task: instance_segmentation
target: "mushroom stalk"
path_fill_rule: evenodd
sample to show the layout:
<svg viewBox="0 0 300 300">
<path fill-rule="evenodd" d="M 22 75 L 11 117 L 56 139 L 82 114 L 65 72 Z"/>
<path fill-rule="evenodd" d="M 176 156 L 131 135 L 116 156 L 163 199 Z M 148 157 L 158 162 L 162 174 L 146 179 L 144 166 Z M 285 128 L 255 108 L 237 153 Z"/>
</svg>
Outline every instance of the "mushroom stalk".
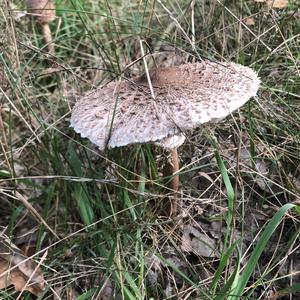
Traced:
<svg viewBox="0 0 300 300">
<path fill-rule="evenodd" d="M 174 216 L 177 215 L 178 208 L 177 207 L 177 194 L 179 187 L 179 177 L 178 173 L 179 169 L 179 159 L 178 155 L 177 148 L 176 148 L 169 150 L 168 157 L 168 159 L 163 169 L 163 175 L 164 177 L 168 177 L 172 176 L 171 180 L 168 183 L 168 188 L 172 189 L 172 194 L 169 198 L 169 207 L 167 207 L 170 216 Z"/>
<path fill-rule="evenodd" d="M 50 54 L 54 54 L 54 45 L 52 40 L 52 36 L 49 24 L 51 22 L 56 19 L 55 4 L 50 0 L 27 0 L 27 7 L 30 11 L 31 15 L 33 15 L 41 27 L 43 38 L 47 46 L 47 49 Z"/>
<path fill-rule="evenodd" d="M 47 46 L 47 49 L 50 54 L 54 54 L 55 52 L 54 43 L 53 45 L 52 39 L 52 35 L 50 27 L 48 23 L 43 23 L 45 24 L 41 24 L 41 28 L 43 37 L 45 42 Z"/>
</svg>

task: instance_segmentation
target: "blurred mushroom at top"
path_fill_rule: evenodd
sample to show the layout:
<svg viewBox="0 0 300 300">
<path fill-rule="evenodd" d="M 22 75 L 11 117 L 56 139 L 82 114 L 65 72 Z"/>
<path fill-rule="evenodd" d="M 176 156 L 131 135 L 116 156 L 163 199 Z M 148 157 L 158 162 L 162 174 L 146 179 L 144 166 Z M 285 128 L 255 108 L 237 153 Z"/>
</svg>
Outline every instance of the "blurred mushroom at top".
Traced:
<svg viewBox="0 0 300 300">
<path fill-rule="evenodd" d="M 28 11 L 37 21 L 40 24 L 44 40 L 47 46 L 47 49 L 49 53 L 54 54 L 54 44 L 53 44 L 51 31 L 49 25 L 49 23 L 56 19 L 55 3 L 50 0 L 27 0 L 27 7 Z"/>
<path fill-rule="evenodd" d="M 217 121 L 224 118 L 240 107 L 257 93 L 260 82 L 257 73 L 250 68 L 234 63 L 203 61 L 198 63 L 188 64 L 167 68 L 156 68 L 149 72 L 151 82 L 151 86 L 146 75 L 139 77 L 114 81 L 100 87 L 78 100 L 73 109 L 71 119 L 71 125 L 75 131 L 98 146 L 101 151 L 111 148 L 141 143 L 157 143 L 169 152 L 169 159 L 164 170 L 164 176 L 173 176 L 169 186 L 177 193 L 179 181 L 178 173 L 179 169 L 179 162 L 177 149 L 185 140 L 184 133 L 195 128 L 204 123 L 211 121 Z M 177 215 L 177 202 L 175 196 L 170 208 L 170 215 Z"/>
</svg>

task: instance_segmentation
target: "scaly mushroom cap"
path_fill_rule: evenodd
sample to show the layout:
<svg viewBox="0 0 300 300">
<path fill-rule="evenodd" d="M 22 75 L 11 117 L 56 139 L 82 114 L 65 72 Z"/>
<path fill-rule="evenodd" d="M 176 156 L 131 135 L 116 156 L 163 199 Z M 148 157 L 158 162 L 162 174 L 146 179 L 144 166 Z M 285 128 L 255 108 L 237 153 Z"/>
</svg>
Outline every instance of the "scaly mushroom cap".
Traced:
<svg viewBox="0 0 300 300">
<path fill-rule="evenodd" d="M 35 16 L 38 21 L 43 24 L 52 22 L 55 18 L 56 16 L 55 7 L 54 3 L 50 0 L 27 0 L 27 9 L 32 10 L 30 11 L 31 15 Z"/>
<path fill-rule="evenodd" d="M 87 137 L 102 150 L 136 143 L 156 142 L 194 128 L 206 122 L 222 119 L 240 107 L 252 97 L 256 95 L 260 82 L 256 72 L 247 67 L 232 63 L 216 63 L 206 61 L 198 63 L 189 64 L 168 68 L 157 68 L 150 72 L 150 76 L 155 98 L 153 100 L 146 76 L 136 77 L 129 80 L 115 81 L 101 87 L 78 100 L 71 115 L 71 126 L 83 137 Z"/>
</svg>

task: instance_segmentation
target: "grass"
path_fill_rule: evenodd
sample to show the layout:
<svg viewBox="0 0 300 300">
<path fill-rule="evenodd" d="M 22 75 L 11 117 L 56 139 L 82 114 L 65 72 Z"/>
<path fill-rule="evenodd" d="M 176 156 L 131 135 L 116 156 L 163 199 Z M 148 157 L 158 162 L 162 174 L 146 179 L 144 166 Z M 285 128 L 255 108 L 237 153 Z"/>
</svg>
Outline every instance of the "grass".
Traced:
<svg viewBox="0 0 300 300">
<path fill-rule="evenodd" d="M 300 177 L 299 163 L 300 101 L 299 62 L 300 55 L 299 22 L 299 5 L 293 0 L 285 9 L 268 9 L 266 4 L 252 1 L 130 1 L 101 1 L 57 0 L 58 19 L 51 24 L 55 45 L 55 56 L 47 54 L 38 26 L 27 17 L 16 18 L 16 13 L 24 8 L 17 0 L 10 8 L 6 2 L 1 8 L 0 67 L 0 129 L 0 224 L 6 228 L 5 232 L 22 249 L 37 260 L 48 250 L 42 269 L 47 283 L 47 289 L 40 299 L 50 299 L 55 294 L 58 299 L 262 299 L 273 293 L 275 299 L 292 299 L 299 294 L 299 213 Z M 140 43 L 146 53 L 146 60 L 149 68 L 159 65 L 165 66 L 204 59 L 232 61 L 250 66 L 260 74 L 262 84 L 258 97 L 247 104 L 238 112 L 217 124 L 209 124 L 190 134 L 187 142 L 180 148 L 181 164 L 181 186 L 180 203 L 185 215 L 174 220 L 158 217 L 157 211 L 166 193 L 161 175 L 164 152 L 150 145 L 130 146 L 101 153 L 88 141 L 79 137 L 69 126 L 71 108 L 80 96 L 104 82 L 124 76 L 135 76 L 144 72 Z M 188 251 L 182 247 L 184 227 L 191 224 L 199 234 L 190 234 L 194 244 Z M 0 290 L 2 299 L 17 299 L 18 293 L 11 288 Z M 209 258 L 201 254 L 203 243 L 215 249 Z M 24 292 L 23 299 L 35 299 L 34 295 Z"/>
</svg>

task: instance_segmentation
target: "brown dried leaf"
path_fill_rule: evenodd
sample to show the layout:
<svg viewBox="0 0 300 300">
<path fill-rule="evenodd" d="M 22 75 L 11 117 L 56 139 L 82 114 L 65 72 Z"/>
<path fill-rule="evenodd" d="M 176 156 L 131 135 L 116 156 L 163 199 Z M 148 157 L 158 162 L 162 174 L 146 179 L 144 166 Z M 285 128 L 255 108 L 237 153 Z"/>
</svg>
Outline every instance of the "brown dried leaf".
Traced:
<svg viewBox="0 0 300 300">
<path fill-rule="evenodd" d="M 33 274 L 34 270 L 31 270 L 31 272 L 34 276 L 33 275 L 31 279 L 28 283 L 29 278 L 22 272 L 17 268 L 11 269 L 12 265 L 7 261 L 1 258 L 0 259 L 0 289 L 6 288 L 11 285 L 14 285 L 15 290 L 18 291 L 26 290 L 37 296 L 44 290 L 44 285 L 43 276 L 40 274 Z"/>
<path fill-rule="evenodd" d="M 16 291 L 22 291 L 26 290 L 37 296 L 41 294 L 45 287 L 45 283 L 42 272 L 39 269 L 37 264 L 31 259 L 21 254 L 19 249 L 11 243 L 5 235 L 1 233 L 0 238 L 0 289 L 13 285 Z"/>
<path fill-rule="evenodd" d="M 186 224 L 183 228 L 183 232 L 182 239 L 181 249 L 186 252 L 191 252 L 197 255 L 207 257 L 218 257 L 220 256 L 219 252 L 217 248 L 217 244 L 215 240 L 209 237 L 190 224 Z"/>
</svg>

